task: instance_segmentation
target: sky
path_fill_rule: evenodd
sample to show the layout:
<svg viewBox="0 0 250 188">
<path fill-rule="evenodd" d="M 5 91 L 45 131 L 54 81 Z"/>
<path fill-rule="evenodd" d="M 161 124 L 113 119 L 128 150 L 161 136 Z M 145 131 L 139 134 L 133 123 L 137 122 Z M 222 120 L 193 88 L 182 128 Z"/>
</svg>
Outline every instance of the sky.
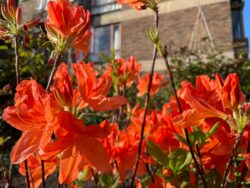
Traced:
<svg viewBox="0 0 250 188">
<path fill-rule="evenodd" d="M 249 44 L 249 48 L 250 46 L 250 0 L 245 0 L 245 5 L 243 15 L 244 13 L 244 20 L 245 34 L 247 38 L 248 36 Z"/>
</svg>

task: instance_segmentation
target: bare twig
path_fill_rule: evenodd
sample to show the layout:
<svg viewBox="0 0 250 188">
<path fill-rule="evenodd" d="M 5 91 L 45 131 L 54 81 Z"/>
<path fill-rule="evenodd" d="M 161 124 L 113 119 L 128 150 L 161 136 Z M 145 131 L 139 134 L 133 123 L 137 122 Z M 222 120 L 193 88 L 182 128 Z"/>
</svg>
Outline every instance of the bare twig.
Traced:
<svg viewBox="0 0 250 188">
<path fill-rule="evenodd" d="M 25 167 L 26 179 L 27 183 L 27 187 L 30 188 L 30 184 L 29 175 L 28 160 L 27 159 L 24 161 Z"/>
<path fill-rule="evenodd" d="M 132 188 L 134 184 L 135 179 L 139 164 L 140 160 L 141 153 L 143 140 L 144 136 L 144 132 L 146 123 L 146 117 L 148 109 L 148 107 L 150 99 L 150 94 L 152 83 L 152 81 L 154 73 L 155 64 L 157 53 L 157 47 L 158 46 L 154 45 L 153 52 L 152 63 L 150 75 L 150 78 L 147 91 L 145 102 L 143 118 L 141 130 L 140 138 L 137 155 L 135 166 L 133 174 L 131 181 L 130 187 Z M 159 26 L 159 18 L 158 7 L 155 11 L 155 29 L 157 30 Z"/>
<path fill-rule="evenodd" d="M 56 55 L 55 59 L 54 57 L 54 62 L 53 67 L 51 71 L 49 79 L 47 84 L 46 91 L 48 91 L 52 81 L 54 75 L 59 61 L 60 55 Z M 41 164 L 42 176 L 42 182 L 43 188 L 46 188 L 45 171 L 44 168 L 45 167 L 45 163 L 44 160 L 41 160 Z"/>
<path fill-rule="evenodd" d="M 41 160 L 42 174 L 42 182 L 43 188 L 46 188 L 45 175 L 45 164 L 44 160 Z"/>
<path fill-rule="evenodd" d="M 205 174 L 204 171 L 203 167 L 202 158 L 200 151 L 199 145 L 196 143 L 195 145 L 197 153 L 199 160 L 200 165 L 202 173 Z"/>
<path fill-rule="evenodd" d="M 17 85 L 18 85 L 20 81 L 20 77 L 19 64 L 19 54 L 18 50 L 19 44 L 19 37 L 15 37 L 14 40 L 14 44 L 15 44 L 14 48 L 15 54 L 15 65 L 16 77 L 16 81 Z"/>
<path fill-rule="evenodd" d="M 192 147 L 189 136 L 188 130 L 185 127 L 184 131 L 187 143 L 193 160 L 197 169 L 199 174 L 201 177 L 204 187 L 207 188 L 208 186 L 205 179 L 205 175 L 203 169 L 202 171 L 203 167 L 198 162 L 195 156 L 195 154 Z M 180 103 L 179 99 L 177 95 L 177 92 L 176 88 L 175 83 L 171 69 L 169 64 L 168 57 L 167 47 L 164 48 L 163 58 L 169 75 L 170 80 L 175 97 L 177 105 L 178 105 L 179 111 L 181 114 L 183 111 L 183 110 Z"/>
<path fill-rule="evenodd" d="M 231 166 L 235 157 L 237 154 L 237 150 L 240 143 L 243 135 L 243 130 L 237 137 L 231 153 L 229 160 L 226 165 L 226 167 L 224 171 L 224 174 L 222 179 L 221 188 L 226 188 L 227 183 L 227 179 L 229 175 L 231 170 Z"/>
<path fill-rule="evenodd" d="M 151 172 L 150 167 L 148 163 L 146 163 L 145 166 L 148 173 L 153 183 L 154 182 L 155 182 L 153 173 Z"/>
<path fill-rule="evenodd" d="M 60 56 L 61 55 L 56 55 L 56 58 L 55 56 L 53 67 L 51 71 L 49 79 L 47 84 L 46 91 L 48 91 L 52 81 L 54 75 L 59 62 Z"/>
</svg>

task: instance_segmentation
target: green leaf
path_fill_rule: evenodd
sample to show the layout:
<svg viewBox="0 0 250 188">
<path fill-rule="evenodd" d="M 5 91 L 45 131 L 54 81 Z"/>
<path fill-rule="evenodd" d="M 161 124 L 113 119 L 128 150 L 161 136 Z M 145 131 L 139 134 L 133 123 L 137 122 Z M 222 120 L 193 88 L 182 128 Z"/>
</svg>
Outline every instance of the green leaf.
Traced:
<svg viewBox="0 0 250 188">
<path fill-rule="evenodd" d="M 182 172 L 187 166 L 189 166 L 192 160 L 191 154 L 188 152 L 182 149 L 179 149 L 169 154 L 168 158 L 168 162 L 167 166 L 174 174 L 178 174 Z"/>
<path fill-rule="evenodd" d="M 213 126 L 206 134 L 206 138 L 210 138 L 217 130 L 220 125 L 220 122 L 216 122 Z"/>
<path fill-rule="evenodd" d="M 99 177 L 99 182 L 100 180 L 101 187 L 105 187 L 114 188 L 118 187 L 119 181 L 119 176 L 113 177 L 113 175 L 111 174 L 101 174 Z"/>
<path fill-rule="evenodd" d="M 182 136 L 177 133 L 175 133 L 176 138 L 181 142 L 186 145 L 188 145 L 186 139 L 182 137 Z"/>
<path fill-rule="evenodd" d="M 199 130 L 197 131 L 195 131 L 190 134 L 190 141 L 193 146 L 196 142 L 198 142 L 199 145 L 203 145 L 205 143 L 206 139 L 206 134 Z"/>
<path fill-rule="evenodd" d="M 164 153 L 158 145 L 151 141 L 147 141 L 147 150 L 148 152 L 153 158 L 157 163 L 163 166 L 165 166 L 168 162 L 166 154 Z"/>
<path fill-rule="evenodd" d="M 221 185 L 222 178 L 219 172 L 214 169 L 213 169 L 207 173 L 206 177 L 208 184 L 209 182 L 210 187 L 216 188 L 220 188 L 220 183 Z"/>
</svg>

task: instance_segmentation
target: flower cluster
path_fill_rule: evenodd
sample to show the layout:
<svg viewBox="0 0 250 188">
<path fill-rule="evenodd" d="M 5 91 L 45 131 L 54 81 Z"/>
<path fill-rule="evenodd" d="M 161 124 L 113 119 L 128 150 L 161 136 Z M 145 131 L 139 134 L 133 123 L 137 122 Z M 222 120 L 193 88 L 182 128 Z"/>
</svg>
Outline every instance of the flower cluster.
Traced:
<svg viewBox="0 0 250 188">
<path fill-rule="evenodd" d="M 207 181 L 213 187 L 217 187 L 215 176 L 225 178 L 222 182 L 223 187 L 226 179 L 235 184 L 240 181 L 250 180 L 250 155 L 249 151 L 250 129 L 250 105 L 241 91 L 238 75 L 234 73 L 229 74 L 225 80 L 219 74 L 213 79 L 206 75 L 197 76 L 195 85 L 187 81 L 182 82 L 179 89 L 175 88 L 173 78 L 169 79 L 175 94 L 168 102 L 160 102 L 165 105 L 153 107 L 150 103 L 150 97 L 154 99 L 156 93 L 166 85 L 165 76 L 152 69 L 152 73 L 139 77 L 141 66 L 133 56 L 126 59 L 112 59 L 102 74 L 96 70 L 93 63 L 80 61 L 76 63 L 55 63 L 46 91 L 35 79 L 24 80 L 17 85 L 13 106 L 6 107 L 1 118 L 15 128 L 21 131 L 22 135 L 13 148 L 10 155 L 11 163 L 20 165 L 19 171 L 33 187 L 39 187 L 43 179 L 58 171 L 58 183 L 63 184 L 69 184 L 74 188 L 82 181 L 86 181 L 92 178 L 106 183 L 104 187 L 118 187 L 119 183 L 125 187 L 132 176 L 131 187 L 133 187 L 133 177 L 138 187 L 164 188 L 169 187 L 198 187 L 200 180 Z M 58 0 L 48 2 L 48 18 L 45 24 L 48 34 L 48 38 L 55 48 L 52 53 L 58 57 L 67 49 L 72 47 L 86 55 L 91 34 L 90 29 L 90 13 L 79 6 L 75 7 L 67 0 Z M 10 38 L 19 35 L 19 31 L 25 30 L 37 22 L 21 25 L 21 8 L 15 8 L 14 1 L 7 0 L 7 9 L 4 4 L 1 11 L 5 20 L 0 20 L 0 34 L 2 38 Z M 149 7 L 158 13 L 158 8 L 153 0 L 140 1 L 136 0 L 129 1 L 117 0 L 121 3 L 128 3 L 138 10 Z M 137 83 L 138 93 L 132 96 L 133 92 L 125 92 L 133 87 Z M 145 103 L 133 99 L 142 96 L 148 91 Z M 93 116 L 96 123 L 88 123 L 89 116 Z M 10 138 L 5 138 L 0 145 L 5 142 Z M 167 57 L 163 57 L 168 66 Z M 122 88 L 122 96 L 118 96 Z M 127 109 L 121 106 L 127 104 Z M 169 74 L 171 71 L 167 65 Z"/>
<path fill-rule="evenodd" d="M 131 56 L 126 60 L 122 59 L 124 58 L 119 58 L 113 61 L 111 61 L 107 68 L 107 69 L 105 72 L 105 74 L 113 76 L 112 77 L 114 82 L 116 82 L 119 87 L 127 87 L 131 86 L 134 82 L 138 81 L 139 71 L 140 73 L 141 67 L 141 66 L 133 56 Z"/>
<path fill-rule="evenodd" d="M 56 1 L 52 1 L 48 2 L 48 18 L 45 24 L 46 29 L 48 33 L 48 37 L 55 48 L 55 52 L 59 54 L 62 53 L 69 47 L 75 48 L 77 53 L 83 52 L 85 56 L 88 54 L 88 48 L 91 35 L 90 28 L 90 12 L 86 10 L 81 6 L 74 7 L 68 0 L 60 0 Z"/>
<path fill-rule="evenodd" d="M 92 125 L 86 126 L 82 118 L 83 114 L 82 110 L 87 107 L 98 111 L 102 111 L 115 109 L 122 105 L 127 103 L 126 99 L 120 96 L 112 97 L 107 97 L 112 84 L 111 76 L 103 75 L 97 78 L 95 74 L 95 70 L 89 65 L 83 62 L 79 62 L 76 64 L 72 64 L 75 75 L 70 75 L 66 64 L 61 64 L 54 77 L 54 84 L 50 87 L 50 92 L 46 92 L 35 80 L 24 80 L 16 88 L 17 92 L 15 96 L 15 106 L 6 108 L 2 117 L 7 122 L 24 133 L 11 151 L 11 162 L 15 164 L 19 164 L 35 154 L 39 159 L 50 160 L 54 160 L 60 153 L 60 164 L 59 183 L 71 183 L 78 177 L 78 173 L 82 170 L 85 165 L 90 165 L 101 171 L 106 172 L 112 171 L 109 162 L 109 157 L 100 140 L 109 134 L 110 130 L 109 121 L 104 121 L 99 125 Z M 74 88 L 73 82 L 74 76 L 77 78 L 78 87 Z"/>
</svg>

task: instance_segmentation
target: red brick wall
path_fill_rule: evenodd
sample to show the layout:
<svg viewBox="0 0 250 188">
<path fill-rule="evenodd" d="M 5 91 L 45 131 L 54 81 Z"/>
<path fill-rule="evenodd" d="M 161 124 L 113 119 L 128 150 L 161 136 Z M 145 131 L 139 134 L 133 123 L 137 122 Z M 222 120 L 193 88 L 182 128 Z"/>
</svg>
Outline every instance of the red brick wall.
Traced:
<svg viewBox="0 0 250 188">
<path fill-rule="evenodd" d="M 169 48 L 172 52 L 177 50 L 181 47 L 188 46 L 191 36 L 196 18 L 197 12 L 197 7 L 188 9 L 160 15 L 160 32 L 163 43 L 167 43 Z M 154 18 L 152 16 L 127 21 L 122 23 L 121 37 L 122 39 L 121 49 L 123 58 L 134 54 L 139 60 L 146 60 L 151 58 L 152 54 L 152 44 L 146 35 L 147 30 L 154 27 L 153 22 Z M 202 8 L 206 18 L 208 26 L 215 44 L 220 50 L 225 51 L 232 51 L 232 36 L 231 15 L 230 4 L 226 2 L 203 6 Z"/>
</svg>

